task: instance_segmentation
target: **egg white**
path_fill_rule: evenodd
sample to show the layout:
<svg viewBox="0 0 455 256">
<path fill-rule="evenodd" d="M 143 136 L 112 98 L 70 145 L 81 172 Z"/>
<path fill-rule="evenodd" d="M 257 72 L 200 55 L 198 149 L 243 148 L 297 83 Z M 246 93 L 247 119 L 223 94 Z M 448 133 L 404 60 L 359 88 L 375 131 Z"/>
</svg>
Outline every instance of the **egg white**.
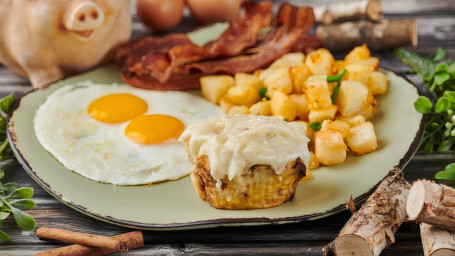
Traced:
<svg viewBox="0 0 455 256">
<path fill-rule="evenodd" d="M 92 119 L 88 114 L 87 109 L 90 103 L 96 99 L 106 95 L 120 93 L 128 93 L 141 98 L 148 103 L 148 111 L 144 114 L 164 114 L 172 116 L 182 121 L 186 127 L 193 124 L 210 120 L 224 115 L 219 107 L 196 95 L 184 92 L 168 91 L 154 91 L 134 88 L 124 84 L 97 84 L 87 81 L 82 83 L 63 86 L 51 94 L 36 112 L 34 120 L 34 129 L 40 144 L 68 169 L 95 181 L 120 185 L 130 185 L 145 184 L 167 180 L 173 180 L 189 174 L 191 169 L 183 144 L 179 142 L 150 145 L 140 145 L 128 139 L 124 134 L 124 130 L 130 121 L 118 124 L 107 124 Z"/>
</svg>

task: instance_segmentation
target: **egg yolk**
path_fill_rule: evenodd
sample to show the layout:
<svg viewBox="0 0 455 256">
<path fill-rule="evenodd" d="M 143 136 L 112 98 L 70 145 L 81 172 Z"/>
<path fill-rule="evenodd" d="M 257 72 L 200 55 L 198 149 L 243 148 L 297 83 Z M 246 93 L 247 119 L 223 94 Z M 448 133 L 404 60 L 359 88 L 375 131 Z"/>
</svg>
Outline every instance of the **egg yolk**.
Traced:
<svg viewBox="0 0 455 256">
<path fill-rule="evenodd" d="M 101 122 L 108 123 L 121 123 L 131 119 L 144 113 L 145 113 L 148 107 L 147 103 L 142 99 L 136 96 L 130 94 L 124 93 L 114 94 L 104 96 L 97 99 L 90 104 L 88 108 L 88 112 L 91 117 L 96 120 Z"/>
<path fill-rule="evenodd" d="M 178 119 L 171 116 L 159 114 L 155 114 L 151 115 L 144 115 L 136 117 L 129 123 L 125 130 L 125 135 L 131 140 L 137 143 L 146 145 L 155 144 L 173 141 L 179 138 L 183 131 L 185 127 L 182 121 Z"/>
</svg>

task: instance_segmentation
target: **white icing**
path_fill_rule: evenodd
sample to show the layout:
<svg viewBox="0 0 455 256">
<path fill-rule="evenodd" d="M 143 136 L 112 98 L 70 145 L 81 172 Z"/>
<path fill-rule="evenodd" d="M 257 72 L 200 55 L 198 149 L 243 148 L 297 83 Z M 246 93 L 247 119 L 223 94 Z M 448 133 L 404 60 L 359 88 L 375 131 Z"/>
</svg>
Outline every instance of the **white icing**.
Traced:
<svg viewBox="0 0 455 256">
<path fill-rule="evenodd" d="M 212 177 L 219 183 L 221 179 L 227 176 L 231 180 L 235 177 L 244 173 L 251 167 L 258 164 L 271 166 L 275 170 L 277 174 L 281 174 L 288 162 L 300 157 L 307 167 L 310 157 L 308 146 L 308 140 L 304 127 L 300 124 L 296 122 L 287 122 L 273 117 L 244 115 L 238 115 L 234 117 L 223 117 L 206 122 L 192 125 L 185 130 L 179 139 L 180 142 L 189 143 L 188 152 L 191 159 L 203 154 L 207 155 L 210 160 Z"/>
</svg>

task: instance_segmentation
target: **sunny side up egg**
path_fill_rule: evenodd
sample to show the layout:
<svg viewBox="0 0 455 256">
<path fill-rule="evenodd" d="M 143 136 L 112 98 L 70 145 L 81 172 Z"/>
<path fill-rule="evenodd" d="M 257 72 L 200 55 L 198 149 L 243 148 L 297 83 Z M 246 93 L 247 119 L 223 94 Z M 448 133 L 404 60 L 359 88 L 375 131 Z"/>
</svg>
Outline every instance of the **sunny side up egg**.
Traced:
<svg viewBox="0 0 455 256">
<path fill-rule="evenodd" d="M 128 185 L 147 184 L 167 180 L 174 180 L 189 174 L 191 169 L 183 144 L 176 141 L 186 127 L 193 124 L 210 120 L 224 115 L 219 107 L 196 95 L 184 92 L 166 91 L 153 91 L 134 88 L 123 84 L 102 85 L 89 82 L 84 82 L 73 85 L 66 85 L 54 91 L 38 109 L 34 119 L 34 129 L 40 144 L 68 169 L 92 180 L 119 185 Z"/>
</svg>

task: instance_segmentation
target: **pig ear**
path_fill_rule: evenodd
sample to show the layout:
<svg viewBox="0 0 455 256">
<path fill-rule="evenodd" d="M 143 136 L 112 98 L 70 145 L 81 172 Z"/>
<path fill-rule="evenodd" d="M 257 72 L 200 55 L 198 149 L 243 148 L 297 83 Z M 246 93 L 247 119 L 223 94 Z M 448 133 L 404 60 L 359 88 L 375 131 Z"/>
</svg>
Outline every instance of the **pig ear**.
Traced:
<svg viewBox="0 0 455 256">
<path fill-rule="evenodd" d="M 92 30 L 100 26 L 104 23 L 105 17 L 103 12 L 99 5 L 91 1 L 85 1 L 75 4 L 71 5 L 65 12 L 63 23 L 66 29 L 72 31 L 83 31 Z"/>
</svg>

